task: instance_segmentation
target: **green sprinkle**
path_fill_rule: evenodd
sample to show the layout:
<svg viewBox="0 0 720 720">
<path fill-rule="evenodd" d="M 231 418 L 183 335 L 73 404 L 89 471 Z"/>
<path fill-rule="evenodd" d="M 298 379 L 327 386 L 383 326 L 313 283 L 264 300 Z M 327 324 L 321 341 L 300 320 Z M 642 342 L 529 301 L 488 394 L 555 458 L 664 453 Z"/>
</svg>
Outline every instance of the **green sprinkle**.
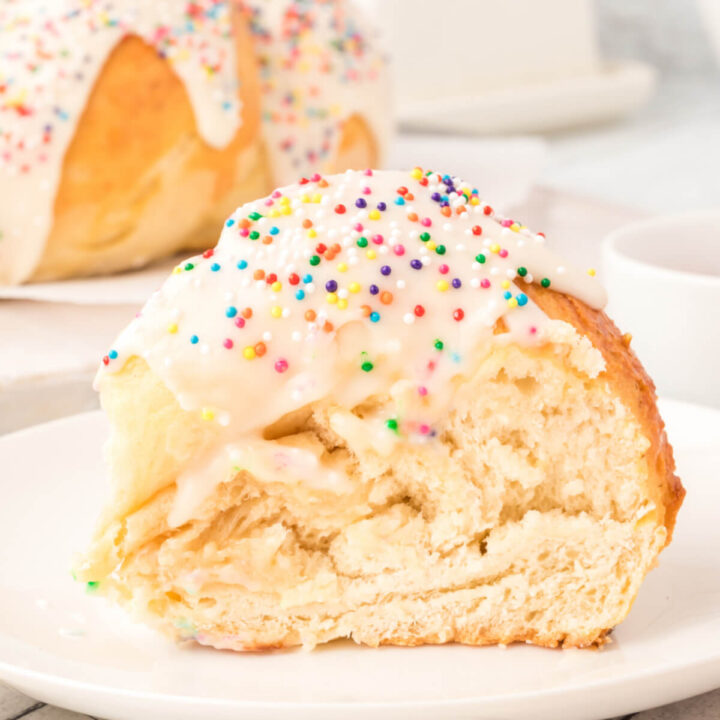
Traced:
<svg viewBox="0 0 720 720">
<path fill-rule="evenodd" d="M 484 254 L 480 253 L 481 254 L 476 255 L 475 259 L 478 263 L 483 264 L 486 262 L 486 257 Z"/>
<path fill-rule="evenodd" d="M 439 255 L 444 255 L 446 251 L 446 247 L 443 245 L 438 245 L 436 248 L 435 252 Z"/>
<path fill-rule="evenodd" d="M 527 274 L 527 269 L 522 266 L 517 268 L 517 272 L 520 277 L 525 277 Z"/>
<path fill-rule="evenodd" d="M 364 248 L 368 245 L 368 241 L 366 237 L 360 237 L 357 241 L 357 243 L 356 243 L 359 247 Z"/>
<path fill-rule="evenodd" d="M 309 261 L 311 266 L 317 266 L 320 262 L 320 258 L 318 255 L 314 255 L 310 257 Z"/>
<path fill-rule="evenodd" d="M 249 219 L 256 221 L 263 217 L 260 213 L 254 211 L 249 214 Z"/>
<path fill-rule="evenodd" d="M 189 271 L 193 269 L 194 269 L 195 265 L 192 263 L 189 262 L 185 264 L 184 269 L 185 271 Z"/>
<path fill-rule="evenodd" d="M 548 278 L 543 278 L 540 283 L 542 287 L 547 288 L 550 286 L 551 282 Z"/>
<path fill-rule="evenodd" d="M 373 363 L 369 361 L 366 361 L 361 364 L 361 369 L 365 372 L 370 372 L 373 368 L 374 367 Z"/>
<path fill-rule="evenodd" d="M 256 240 L 260 237 L 260 233 L 258 231 L 254 231 L 254 230 L 249 233 L 249 238 L 252 240 Z"/>
<path fill-rule="evenodd" d="M 99 586 L 99 581 L 90 581 L 86 583 L 86 591 L 89 592 L 93 592 L 97 590 Z"/>
<path fill-rule="evenodd" d="M 443 350 L 444 346 L 444 342 L 439 339 L 436 339 L 434 343 L 434 347 L 439 351 Z"/>
<path fill-rule="evenodd" d="M 431 236 L 428 232 L 422 232 L 420 236 L 421 241 L 426 242 L 430 240 Z"/>
<path fill-rule="evenodd" d="M 396 419 L 387 419 L 386 424 L 387 428 L 392 431 L 397 432 L 398 428 L 398 423 Z"/>
</svg>

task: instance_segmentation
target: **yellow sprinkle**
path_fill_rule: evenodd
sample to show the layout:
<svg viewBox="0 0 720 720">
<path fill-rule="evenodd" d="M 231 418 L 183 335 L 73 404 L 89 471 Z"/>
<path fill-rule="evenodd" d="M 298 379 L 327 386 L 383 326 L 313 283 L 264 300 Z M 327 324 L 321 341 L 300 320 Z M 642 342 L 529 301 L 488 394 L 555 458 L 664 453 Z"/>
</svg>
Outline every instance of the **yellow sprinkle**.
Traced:
<svg viewBox="0 0 720 720">
<path fill-rule="evenodd" d="M 289 205 L 290 201 L 289 197 L 288 196 L 284 196 L 280 198 L 279 203 L 284 206 L 285 205 Z"/>
<path fill-rule="evenodd" d="M 511 230 L 515 232 L 517 232 L 519 231 L 521 226 L 517 223 L 513 223 L 510 227 Z"/>
<path fill-rule="evenodd" d="M 282 283 L 279 281 L 277 281 L 272 283 L 271 288 L 274 292 L 279 292 L 282 288 Z"/>
<path fill-rule="evenodd" d="M 501 286 L 504 289 L 508 289 L 510 286 L 510 281 L 506 279 L 502 281 Z"/>
<path fill-rule="evenodd" d="M 422 172 L 421 168 L 417 167 L 412 170 L 410 174 L 412 178 L 418 180 L 422 178 Z"/>
<path fill-rule="evenodd" d="M 480 205 L 479 204 L 480 202 L 478 197 L 476 196 L 472 196 L 470 199 L 470 204 L 474 206 Z"/>
<path fill-rule="evenodd" d="M 178 329 L 178 325 L 175 323 L 171 323 L 168 327 L 168 332 L 172 334 L 173 334 L 177 333 Z"/>
<path fill-rule="evenodd" d="M 443 292 L 448 290 L 449 288 L 449 284 L 446 280 L 442 279 L 444 280 L 440 280 L 436 283 L 436 287 L 439 291 Z"/>
<path fill-rule="evenodd" d="M 433 240 L 431 240 L 426 243 L 426 247 L 431 251 L 434 251 L 436 248 L 437 247 Z"/>
<path fill-rule="evenodd" d="M 356 293 L 360 291 L 361 287 L 359 283 L 357 282 L 351 282 L 349 286 L 348 285 L 348 290 L 352 293 Z"/>
<path fill-rule="evenodd" d="M 177 266 L 173 269 L 172 273 L 175 274 L 179 274 L 182 272 L 182 268 L 181 266 Z"/>
<path fill-rule="evenodd" d="M 283 207 L 281 211 L 283 215 L 291 215 L 292 213 L 292 208 L 288 205 L 287 205 Z"/>
<path fill-rule="evenodd" d="M 301 202 L 305 203 L 309 203 L 310 201 L 310 196 L 306 194 L 303 194 L 301 197 Z"/>
<path fill-rule="evenodd" d="M 596 274 L 596 270 L 593 268 L 591 268 L 587 270 L 587 274 L 591 276 L 595 276 Z"/>
<path fill-rule="evenodd" d="M 338 264 L 337 268 L 338 272 L 346 272 L 347 270 L 347 264 L 343 262 L 342 262 Z"/>
<path fill-rule="evenodd" d="M 203 408 L 201 412 L 201 416 L 203 420 L 208 421 L 210 421 L 214 419 L 215 415 L 213 411 L 208 408 Z"/>
<path fill-rule="evenodd" d="M 377 256 L 376 251 L 372 249 L 368 249 L 366 252 L 366 257 L 371 260 L 376 258 Z"/>
<path fill-rule="evenodd" d="M 315 203 L 320 203 L 322 199 L 322 194 L 320 193 L 315 193 L 312 197 L 312 202 Z"/>
<path fill-rule="evenodd" d="M 329 304 L 333 304 L 337 303 L 338 299 L 338 297 L 336 293 L 330 293 L 326 294 L 326 300 Z"/>
<path fill-rule="evenodd" d="M 493 253 L 497 253 L 500 251 L 500 247 L 498 243 L 494 243 L 492 244 L 491 244 L 489 250 Z"/>
<path fill-rule="evenodd" d="M 348 304 L 348 303 L 347 299 L 343 298 L 339 298 L 337 302 L 337 305 L 338 309 L 343 310 L 347 308 Z"/>
<path fill-rule="evenodd" d="M 380 211 L 376 209 L 370 211 L 368 215 L 369 219 L 373 220 L 377 220 L 380 219 L 381 215 Z"/>
<path fill-rule="evenodd" d="M 516 298 L 512 297 L 513 298 L 508 299 L 507 303 L 509 308 L 514 308 L 518 306 L 518 302 Z"/>
<path fill-rule="evenodd" d="M 279 217 L 281 213 L 280 212 L 278 209 L 272 209 L 269 214 L 269 217 L 274 218 L 275 218 Z"/>
<path fill-rule="evenodd" d="M 309 238 L 313 238 L 317 237 L 317 233 L 315 229 L 314 228 L 310 228 L 307 233 L 307 235 Z"/>
<path fill-rule="evenodd" d="M 273 306 L 271 309 L 271 313 L 272 317 L 276 318 L 280 318 L 282 314 L 282 308 L 279 306 Z"/>
<path fill-rule="evenodd" d="M 253 360 L 256 356 L 255 350 L 254 347 L 250 346 L 246 346 L 243 350 L 243 355 L 245 359 L 249 360 Z"/>
</svg>

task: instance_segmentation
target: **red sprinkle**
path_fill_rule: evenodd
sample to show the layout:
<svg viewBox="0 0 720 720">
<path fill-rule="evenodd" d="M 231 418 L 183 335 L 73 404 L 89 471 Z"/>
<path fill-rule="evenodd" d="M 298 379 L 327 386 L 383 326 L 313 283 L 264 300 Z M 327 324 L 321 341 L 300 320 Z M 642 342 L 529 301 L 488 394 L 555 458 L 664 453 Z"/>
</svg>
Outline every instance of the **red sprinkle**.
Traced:
<svg viewBox="0 0 720 720">
<path fill-rule="evenodd" d="M 343 214 L 347 211 L 346 210 L 345 206 L 342 204 L 338 204 L 335 208 L 335 212 L 338 214 Z"/>
<path fill-rule="evenodd" d="M 418 317 L 422 317 L 425 313 L 425 308 L 421 305 L 419 304 L 415 306 L 414 310 L 414 314 Z"/>
<path fill-rule="evenodd" d="M 464 316 L 464 312 L 462 309 L 458 308 L 453 313 L 453 318 L 458 322 L 463 320 Z"/>
<path fill-rule="evenodd" d="M 208 258 L 212 257 L 214 253 L 214 249 L 206 249 L 202 254 L 203 258 Z"/>
<path fill-rule="evenodd" d="M 482 234 L 482 230 L 481 226 L 477 225 L 475 225 L 472 229 L 473 234 L 477 236 L 481 235 Z"/>
<path fill-rule="evenodd" d="M 295 285 L 299 284 L 300 280 L 299 276 L 295 273 L 291 273 L 289 276 L 288 280 L 291 285 Z"/>
</svg>

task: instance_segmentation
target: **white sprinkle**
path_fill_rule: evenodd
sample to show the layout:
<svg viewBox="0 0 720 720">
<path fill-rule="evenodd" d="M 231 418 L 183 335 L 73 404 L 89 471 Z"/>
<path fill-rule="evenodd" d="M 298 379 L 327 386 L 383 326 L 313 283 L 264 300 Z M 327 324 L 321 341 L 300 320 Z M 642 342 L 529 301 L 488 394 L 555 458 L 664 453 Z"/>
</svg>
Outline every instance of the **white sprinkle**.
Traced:
<svg viewBox="0 0 720 720">
<path fill-rule="evenodd" d="M 289 308 L 285 307 L 282 311 L 282 316 L 283 318 L 287 318 L 290 316 L 291 312 Z"/>
<path fill-rule="evenodd" d="M 299 331 L 293 331 L 291 335 L 291 339 L 295 342 L 300 342 L 302 339 L 302 333 Z"/>
<path fill-rule="evenodd" d="M 463 252 L 465 249 L 465 245 L 463 244 L 457 244 L 455 248 L 457 252 Z"/>
<path fill-rule="evenodd" d="M 269 331 L 265 331 L 262 335 L 262 339 L 266 342 L 270 342 L 272 339 L 272 333 Z"/>
<path fill-rule="evenodd" d="M 409 325 L 415 322 L 415 317 L 413 313 L 406 313 L 403 317 L 403 319 L 404 323 Z"/>
<path fill-rule="evenodd" d="M 337 294 L 339 298 L 346 299 L 349 295 L 349 291 L 344 288 L 337 290 Z"/>
<path fill-rule="evenodd" d="M 406 281 L 401 279 L 397 281 L 396 286 L 397 288 L 401 290 L 405 289 L 406 285 Z"/>
<path fill-rule="evenodd" d="M 475 277 L 471 279 L 470 284 L 472 288 L 479 288 L 480 286 L 480 279 L 476 277 Z"/>
</svg>

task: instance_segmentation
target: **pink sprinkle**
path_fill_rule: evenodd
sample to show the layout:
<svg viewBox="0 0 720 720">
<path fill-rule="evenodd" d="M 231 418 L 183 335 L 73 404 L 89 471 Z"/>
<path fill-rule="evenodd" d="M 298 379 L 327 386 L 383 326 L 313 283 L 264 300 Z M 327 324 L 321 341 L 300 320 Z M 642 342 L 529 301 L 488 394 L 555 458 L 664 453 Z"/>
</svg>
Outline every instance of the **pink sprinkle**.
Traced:
<svg viewBox="0 0 720 720">
<path fill-rule="evenodd" d="M 372 242 L 377 245 L 381 245 L 382 244 L 384 240 L 383 235 L 379 234 L 377 234 L 372 236 Z"/>
<path fill-rule="evenodd" d="M 317 181 L 321 180 L 321 176 L 319 173 L 315 173 L 311 176 L 310 180 L 314 182 L 319 182 Z"/>
<path fill-rule="evenodd" d="M 367 195 L 372 193 L 371 188 L 366 186 L 366 187 L 363 188 L 362 192 Z"/>
<path fill-rule="evenodd" d="M 482 280 L 481 281 L 481 287 L 485 288 L 489 288 L 491 284 L 489 279 L 485 278 Z"/>
<path fill-rule="evenodd" d="M 432 223 L 431 219 L 426 217 L 421 220 L 421 224 L 425 227 L 429 227 L 433 224 Z"/>
<path fill-rule="evenodd" d="M 362 232 L 363 228 L 363 225 L 360 223 L 356 223 L 353 227 L 354 230 L 358 232 Z"/>
<path fill-rule="evenodd" d="M 243 317 L 239 316 L 235 318 L 234 324 L 239 328 L 243 328 L 245 325 L 245 320 Z"/>
<path fill-rule="evenodd" d="M 504 258 L 508 256 L 508 252 L 507 250 L 503 248 L 498 253 L 500 257 Z"/>
<path fill-rule="evenodd" d="M 223 343 L 224 347 L 228 349 L 232 349 L 234 345 L 233 341 L 231 339 L 227 338 L 226 338 Z"/>
<path fill-rule="evenodd" d="M 405 254 L 405 249 L 403 245 L 399 244 L 393 248 L 394 252 L 397 256 L 401 256 Z"/>
<path fill-rule="evenodd" d="M 248 237 L 249 235 L 249 229 L 245 228 L 241 228 L 239 232 L 239 234 L 243 237 Z"/>
<path fill-rule="evenodd" d="M 288 368 L 288 364 L 285 359 L 281 358 L 275 362 L 274 366 L 275 370 L 279 373 L 284 373 Z"/>
<path fill-rule="evenodd" d="M 267 206 L 272 206 L 274 203 L 272 199 L 267 199 L 264 204 Z"/>
<path fill-rule="evenodd" d="M 373 174 L 373 173 L 372 169 L 369 168 L 365 170 L 364 174 L 367 176 L 372 176 Z"/>
<path fill-rule="evenodd" d="M 531 326 L 529 329 L 530 334 L 535 334 L 537 333 L 537 329 L 535 326 Z"/>
<path fill-rule="evenodd" d="M 422 423 L 424 424 L 420 424 L 419 429 L 420 433 L 423 434 L 428 434 L 430 431 L 430 427 L 426 424 Z"/>
<path fill-rule="evenodd" d="M 424 386 L 419 386 L 418 388 L 418 392 L 420 396 L 426 396 L 428 392 L 427 388 Z"/>
<path fill-rule="evenodd" d="M 509 227 L 512 225 L 512 221 L 506 219 L 501 221 L 501 225 L 504 227 Z"/>
<path fill-rule="evenodd" d="M 275 198 L 281 197 L 282 193 L 278 190 L 276 190 L 272 193 L 272 197 Z"/>
<path fill-rule="evenodd" d="M 447 274 L 449 270 L 449 268 L 447 264 L 441 264 L 438 269 L 441 274 Z"/>
</svg>

